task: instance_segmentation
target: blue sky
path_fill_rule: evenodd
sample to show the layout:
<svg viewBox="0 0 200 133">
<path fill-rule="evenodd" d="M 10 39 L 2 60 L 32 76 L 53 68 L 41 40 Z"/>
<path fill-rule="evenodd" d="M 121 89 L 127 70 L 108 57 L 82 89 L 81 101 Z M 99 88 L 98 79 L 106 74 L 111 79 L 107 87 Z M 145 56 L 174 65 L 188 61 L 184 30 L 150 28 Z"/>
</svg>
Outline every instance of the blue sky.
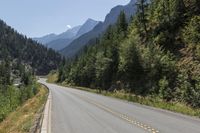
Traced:
<svg viewBox="0 0 200 133">
<path fill-rule="evenodd" d="M 61 33 L 67 29 L 67 25 L 74 26 L 82 24 L 87 18 L 91 18 L 97 20 L 104 20 L 105 16 L 110 10 L 113 7 L 117 5 L 123 5 L 127 4 L 130 0 L 1 0 L 0 7 L 0 19 L 2 19 L 9 25 L 16 29 L 17 31 L 26 35 L 29 37 L 39 37 L 51 33 Z"/>
</svg>

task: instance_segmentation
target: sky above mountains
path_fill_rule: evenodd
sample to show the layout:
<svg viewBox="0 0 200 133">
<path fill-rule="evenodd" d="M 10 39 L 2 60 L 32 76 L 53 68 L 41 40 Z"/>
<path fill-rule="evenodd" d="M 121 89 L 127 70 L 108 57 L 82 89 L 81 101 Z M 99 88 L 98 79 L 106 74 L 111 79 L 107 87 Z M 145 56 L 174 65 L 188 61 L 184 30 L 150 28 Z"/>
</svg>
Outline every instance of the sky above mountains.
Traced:
<svg viewBox="0 0 200 133">
<path fill-rule="evenodd" d="M 2 19 L 9 25 L 10 25 L 18 31 L 30 37 L 39 37 L 51 33 L 60 33 L 64 31 L 68 28 L 83 24 L 88 18 L 91 18 L 97 20 L 103 21 L 106 15 L 114 6 L 119 5 L 123 5 L 127 4 L 131 0 L 2 0 L 0 6 L 0 19 Z"/>
</svg>

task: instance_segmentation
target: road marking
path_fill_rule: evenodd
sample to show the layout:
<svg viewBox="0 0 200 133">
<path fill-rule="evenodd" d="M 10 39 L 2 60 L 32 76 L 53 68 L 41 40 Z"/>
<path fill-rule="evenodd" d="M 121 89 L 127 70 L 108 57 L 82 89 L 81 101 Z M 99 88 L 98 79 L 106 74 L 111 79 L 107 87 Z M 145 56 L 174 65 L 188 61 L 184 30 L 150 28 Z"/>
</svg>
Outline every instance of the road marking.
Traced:
<svg viewBox="0 0 200 133">
<path fill-rule="evenodd" d="M 157 130 L 149 125 L 148 125 L 144 123 L 140 122 L 137 120 L 131 117 L 124 114 L 122 114 L 107 107 L 101 104 L 96 102 L 91 99 L 90 99 L 87 97 L 83 96 L 79 94 L 73 93 L 71 91 L 71 94 L 75 95 L 80 98 L 87 102 L 92 104 L 105 111 L 112 114 L 113 115 L 118 117 L 124 120 L 133 125 L 143 129 L 144 130 L 151 133 L 159 133 L 159 130 Z"/>
<path fill-rule="evenodd" d="M 52 105 L 51 100 L 52 94 L 51 96 L 51 91 L 49 90 L 48 98 L 47 99 L 44 110 L 44 115 L 43 113 L 44 116 L 43 117 L 41 129 L 41 133 L 51 133 L 51 103 Z"/>
</svg>

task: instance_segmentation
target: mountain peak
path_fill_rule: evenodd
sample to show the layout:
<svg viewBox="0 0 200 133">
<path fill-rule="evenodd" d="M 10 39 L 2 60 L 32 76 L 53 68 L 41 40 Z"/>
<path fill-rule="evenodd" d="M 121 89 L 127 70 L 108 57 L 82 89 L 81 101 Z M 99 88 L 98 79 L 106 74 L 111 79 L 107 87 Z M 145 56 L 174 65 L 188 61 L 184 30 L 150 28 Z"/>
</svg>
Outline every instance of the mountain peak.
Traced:
<svg viewBox="0 0 200 133">
<path fill-rule="evenodd" d="M 88 18 L 86 22 L 96 22 L 96 20 L 89 18 Z"/>
<path fill-rule="evenodd" d="M 78 37 L 92 30 L 99 22 L 99 21 L 94 20 L 90 18 L 89 17 L 85 23 L 84 23 L 80 29 L 77 34 Z"/>
<path fill-rule="evenodd" d="M 93 21 L 93 19 L 89 18 L 88 17 L 87 21 Z"/>
<path fill-rule="evenodd" d="M 63 55 L 69 58 L 72 57 L 78 53 L 84 46 L 89 45 L 89 43 L 88 42 L 94 38 L 96 38 L 103 34 L 103 33 L 107 28 L 108 26 L 116 23 L 119 15 L 121 11 L 124 11 L 126 15 L 128 22 L 129 22 L 131 16 L 135 14 L 136 10 L 136 8 L 135 4 L 137 0 L 132 0 L 126 5 L 120 5 L 113 8 L 111 10 L 106 16 L 104 22 L 98 22 L 90 31 L 86 33 L 81 35 L 80 33 L 81 29 L 79 32 L 79 37 L 74 40 L 66 47 L 60 51 Z M 89 18 L 88 20 L 90 20 Z"/>
</svg>

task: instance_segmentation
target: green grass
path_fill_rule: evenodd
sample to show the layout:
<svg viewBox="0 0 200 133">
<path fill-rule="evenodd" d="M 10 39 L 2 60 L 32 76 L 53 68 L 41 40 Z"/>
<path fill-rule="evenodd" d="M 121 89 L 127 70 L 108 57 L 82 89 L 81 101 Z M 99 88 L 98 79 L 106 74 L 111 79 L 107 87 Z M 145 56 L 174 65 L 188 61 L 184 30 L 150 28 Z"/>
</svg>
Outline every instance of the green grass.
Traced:
<svg viewBox="0 0 200 133">
<path fill-rule="evenodd" d="M 24 104 L 16 109 L 17 110 L 9 114 L 7 118 L 2 122 L 0 124 L 0 133 L 28 133 L 30 129 L 34 124 L 36 119 L 36 116 L 40 115 L 41 111 L 42 106 L 43 107 L 47 97 L 48 91 L 44 86 L 40 85 L 38 94 L 24 103 Z"/>
<path fill-rule="evenodd" d="M 58 73 L 55 71 L 51 71 L 47 76 L 47 82 L 51 83 L 55 83 L 58 79 Z"/>
</svg>

